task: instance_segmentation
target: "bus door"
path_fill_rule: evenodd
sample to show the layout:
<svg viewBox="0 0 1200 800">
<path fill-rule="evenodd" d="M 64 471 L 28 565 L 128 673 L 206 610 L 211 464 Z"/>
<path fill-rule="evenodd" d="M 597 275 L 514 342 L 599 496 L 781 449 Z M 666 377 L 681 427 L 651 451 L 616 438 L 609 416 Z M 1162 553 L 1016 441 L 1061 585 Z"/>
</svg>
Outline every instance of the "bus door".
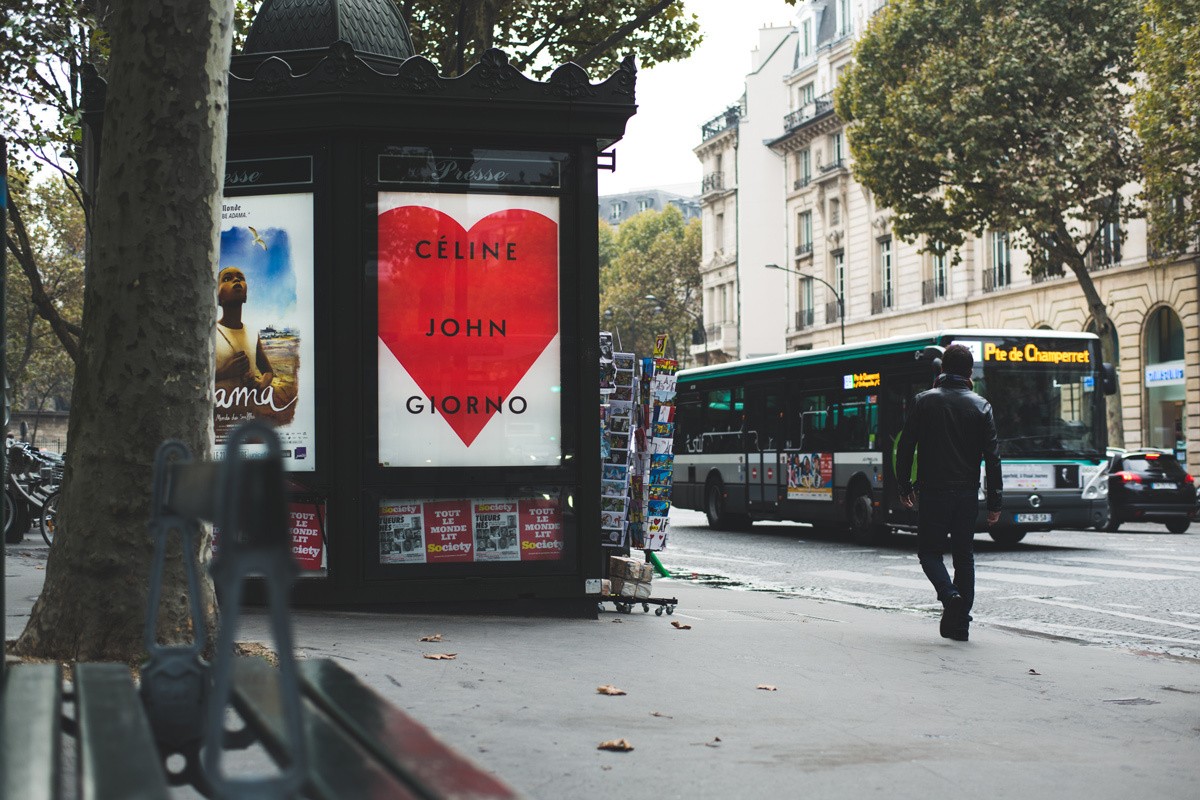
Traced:
<svg viewBox="0 0 1200 800">
<path fill-rule="evenodd" d="M 774 506 L 778 501 L 782 492 L 786 491 L 786 469 L 781 467 L 781 453 L 784 449 L 784 400 L 782 386 L 777 384 L 747 386 L 745 446 L 749 503 L 754 504 L 768 504 Z"/>
<path fill-rule="evenodd" d="M 931 388 L 936 370 L 931 366 L 921 363 L 913 370 L 888 375 L 881 392 L 880 403 L 880 434 L 882 438 L 884 489 L 883 500 L 888 510 L 890 520 L 900 524 L 916 524 L 916 512 L 905 508 L 899 501 L 894 464 L 898 439 L 909 411 L 916 395 Z M 910 480 L 915 480 L 915 471 L 919 454 L 915 455 Z"/>
</svg>

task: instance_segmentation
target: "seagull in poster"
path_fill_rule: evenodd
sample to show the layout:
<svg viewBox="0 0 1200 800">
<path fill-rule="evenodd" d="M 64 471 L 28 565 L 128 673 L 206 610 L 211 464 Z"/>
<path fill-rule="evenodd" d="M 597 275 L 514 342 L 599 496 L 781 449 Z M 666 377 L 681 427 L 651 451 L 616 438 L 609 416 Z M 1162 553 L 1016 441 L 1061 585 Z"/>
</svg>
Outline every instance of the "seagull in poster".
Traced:
<svg viewBox="0 0 1200 800">
<path fill-rule="evenodd" d="M 263 239 L 258 233 L 255 227 L 248 225 L 248 229 L 251 233 L 253 237 L 253 244 L 261 246 L 265 251 L 268 247 Z"/>
</svg>

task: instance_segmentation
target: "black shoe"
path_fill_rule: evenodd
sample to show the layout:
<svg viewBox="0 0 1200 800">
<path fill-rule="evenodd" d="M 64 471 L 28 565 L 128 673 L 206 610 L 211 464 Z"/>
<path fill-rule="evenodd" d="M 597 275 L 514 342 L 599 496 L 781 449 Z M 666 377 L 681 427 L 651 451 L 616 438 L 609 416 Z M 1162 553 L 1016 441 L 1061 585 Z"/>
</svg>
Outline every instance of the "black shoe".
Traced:
<svg viewBox="0 0 1200 800">
<path fill-rule="evenodd" d="M 940 635 L 944 638 L 948 638 L 965 641 L 966 637 L 964 626 L 964 600 L 960 594 L 953 594 L 943 602 L 944 609 L 940 622 Z M 962 638 L 957 638 L 960 629 Z"/>
<path fill-rule="evenodd" d="M 947 634 L 942 634 L 947 638 L 956 641 L 966 642 L 969 638 L 968 628 L 964 626 L 964 627 L 953 629 Z"/>
</svg>

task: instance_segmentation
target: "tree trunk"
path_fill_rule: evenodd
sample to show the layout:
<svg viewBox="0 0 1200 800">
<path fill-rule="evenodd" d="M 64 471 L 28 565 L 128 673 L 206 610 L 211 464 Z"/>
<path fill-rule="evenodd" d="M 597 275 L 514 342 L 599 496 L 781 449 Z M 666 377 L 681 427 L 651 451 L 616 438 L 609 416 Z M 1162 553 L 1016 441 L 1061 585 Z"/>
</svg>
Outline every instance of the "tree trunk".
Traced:
<svg viewBox="0 0 1200 800">
<path fill-rule="evenodd" d="M 212 424 L 211 336 L 215 322 L 214 275 L 226 141 L 227 81 L 232 29 L 230 0 L 160 0 L 152 4 L 128 0 L 115 3 L 108 30 L 111 43 L 107 99 L 80 349 L 70 417 L 71 432 L 58 536 L 49 558 L 44 587 L 17 647 L 20 652 L 59 659 L 136 661 L 144 655 L 142 636 L 153 547 L 147 532 L 152 461 L 158 444 L 166 438 L 181 438 L 199 458 L 209 454 Z M 186 583 L 177 542 L 164 577 L 158 636 L 165 643 L 191 639 Z M 204 579 L 202 604 L 210 627 L 216 618 L 211 583 Z"/>
<path fill-rule="evenodd" d="M 1106 305 L 1097 290 L 1083 258 L 1076 251 L 1073 256 L 1067 259 L 1067 264 L 1074 274 L 1082 290 L 1100 340 L 1102 360 L 1108 363 L 1117 363 L 1116 354 L 1113 350 L 1113 338 L 1114 325 L 1108 314 Z M 1125 443 L 1123 425 L 1123 407 L 1119 383 L 1116 393 L 1106 398 L 1108 436 L 1109 446 L 1124 447 Z"/>
</svg>

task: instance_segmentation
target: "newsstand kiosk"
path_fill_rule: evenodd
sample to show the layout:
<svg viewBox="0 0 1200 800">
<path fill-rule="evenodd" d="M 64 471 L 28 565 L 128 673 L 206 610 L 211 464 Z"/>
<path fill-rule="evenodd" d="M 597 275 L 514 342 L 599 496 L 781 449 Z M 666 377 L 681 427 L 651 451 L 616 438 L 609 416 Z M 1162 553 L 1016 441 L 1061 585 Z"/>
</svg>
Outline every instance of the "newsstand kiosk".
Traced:
<svg viewBox="0 0 1200 800">
<path fill-rule="evenodd" d="M 300 604 L 487 608 L 594 617 L 604 563 L 599 530 L 600 447 L 595 414 L 598 347 L 597 168 L 635 110 L 633 58 L 602 83 L 592 83 L 581 67 L 564 64 L 543 83 L 526 78 L 496 49 L 459 77 L 447 79 L 414 51 L 405 25 L 392 0 L 266 0 L 231 67 L 229 141 L 221 230 L 214 418 L 217 443 L 243 418 L 266 417 L 278 425 L 292 486 L 294 551 L 305 572 L 294 597 Z M 104 83 L 93 75 L 86 83 L 85 119 L 92 144 L 101 135 Z"/>
</svg>

